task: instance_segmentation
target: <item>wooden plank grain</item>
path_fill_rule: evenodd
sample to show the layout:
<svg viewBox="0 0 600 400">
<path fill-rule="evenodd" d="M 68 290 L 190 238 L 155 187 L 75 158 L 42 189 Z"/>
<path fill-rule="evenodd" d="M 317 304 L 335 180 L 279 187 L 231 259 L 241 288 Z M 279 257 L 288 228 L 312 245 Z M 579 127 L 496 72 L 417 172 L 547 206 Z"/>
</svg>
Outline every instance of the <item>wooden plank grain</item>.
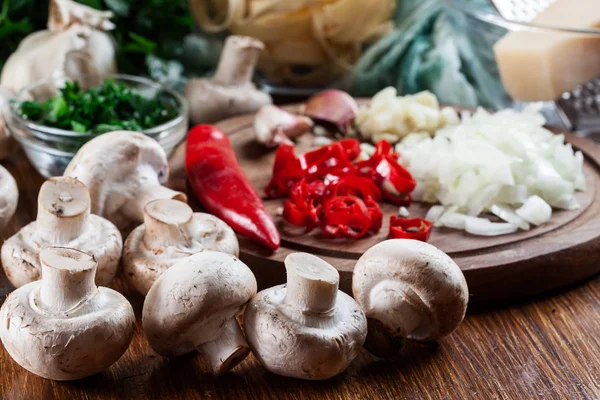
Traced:
<svg viewBox="0 0 600 400">
<path fill-rule="evenodd" d="M 0 345 L 0 399 L 111 399 L 412 399 L 599 399 L 600 393 L 600 277 L 562 292 L 519 303 L 492 308 L 471 309 L 464 322 L 457 331 L 437 345 L 408 343 L 402 354 L 395 360 L 379 360 L 364 351 L 345 373 L 325 382 L 310 382 L 277 376 L 268 372 L 251 356 L 231 372 L 217 378 L 212 375 L 208 362 L 198 353 L 170 359 L 157 355 L 150 349 L 142 331 L 140 317 L 143 299 L 124 285 L 121 279 L 116 280 L 115 288 L 123 293 L 133 305 L 138 321 L 132 343 L 123 357 L 108 370 L 94 376 L 74 382 L 54 382 L 37 377 L 18 366 Z M 21 197 L 18 213 L 1 235 L 4 239 L 35 218 L 37 192 L 42 181 L 25 160 L 22 153 L 17 153 L 1 163 L 10 170 L 18 181 Z M 0 303 L 13 288 L 0 272 Z M 567 271 L 574 266 L 568 263 L 563 266 Z"/>
</svg>

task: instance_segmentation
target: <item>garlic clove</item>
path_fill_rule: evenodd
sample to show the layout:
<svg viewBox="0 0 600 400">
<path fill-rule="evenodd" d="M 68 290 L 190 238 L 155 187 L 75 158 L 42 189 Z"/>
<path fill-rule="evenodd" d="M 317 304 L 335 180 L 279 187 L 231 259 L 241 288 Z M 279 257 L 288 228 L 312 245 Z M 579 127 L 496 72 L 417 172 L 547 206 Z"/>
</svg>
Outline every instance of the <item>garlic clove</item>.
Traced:
<svg viewBox="0 0 600 400">
<path fill-rule="evenodd" d="M 257 141 L 269 147 L 274 147 L 280 144 L 293 144 L 291 140 L 309 131 L 314 124 L 310 118 L 293 114 L 273 105 L 264 105 L 257 114 L 254 121 L 254 128 Z"/>
<path fill-rule="evenodd" d="M 326 122 L 334 125 L 340 132 L 345 133 L 349 131 L 352 122 L 356 116 L 358 111 L 358 105 L 353 97 L 343 91 L 335 89 L 329 89 L 319 93 L 312 97 L 305 103 L 304 114 L 312 119 Z"/>
</svg>

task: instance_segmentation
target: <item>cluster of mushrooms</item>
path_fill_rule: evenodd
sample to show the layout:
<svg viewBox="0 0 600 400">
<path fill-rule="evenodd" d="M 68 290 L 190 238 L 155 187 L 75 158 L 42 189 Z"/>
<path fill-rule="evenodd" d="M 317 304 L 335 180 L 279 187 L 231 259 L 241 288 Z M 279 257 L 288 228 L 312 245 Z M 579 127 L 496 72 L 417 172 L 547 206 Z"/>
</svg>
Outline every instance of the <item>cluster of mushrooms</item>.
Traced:
<svg viewBox="0 0 600 400">
<path fill-rule="evenodd" d="M 287 283 L 257 292 L 257 282 L 251 270 L 237 258 L 240 246 L 232 229 L 221 220 L 205 213 L 194 213 L 186 203 L 185 195 L 162 186 L 169 174 L 165 153 L 154 140 L 135 132 L 120 131 L 99 136 L 82 147 L 62 177 L 49 178 L 40 188 L 37 219 L 4 242 L 1 251 L 2 267 L 15 288 L 0 308 L 0 339 L 11 357 L 22 367 L 42 377 L 57 380 L 74 380 L 106 370 L 124 354 L 132 339 L 135 322 L 134 310 L 126 298 L 109 287 L 121 262 L 124 278 L 131 288 L 145 296 L 142 317 L 143 329 L 151 347 L 162 356 L 176 356 L 194 351 L 202 352 L 210 361 L 216 375 L 224 374 L 252 352 L 264 367 L 275 374 L 313 380 L 327 379 L 344 371 L 357 356 L 362 345 L 377 356 L 390 356 L 405 339 L 433 341 L 451 333 L 463 320 L 469 294 L 463 274 L 451 258 L 428 243 L 400 239 L 383 241 L 366 252 L 355 265 L 352 297 L 338 290 L 339 274 L 333 266 L 309 253 L 291 253 L 286 257 Z M 16 185 L 0 171 L 0 196 L 16 196 Z M 141 224 L 130 232 L 123 246 L 121 232 L 127 232 L 136 224 Z M 243 313 L 243 330 L 237 320 Z M 6 215 L 0 213 L 0 222 L 6 222 Z"/>
</svg>

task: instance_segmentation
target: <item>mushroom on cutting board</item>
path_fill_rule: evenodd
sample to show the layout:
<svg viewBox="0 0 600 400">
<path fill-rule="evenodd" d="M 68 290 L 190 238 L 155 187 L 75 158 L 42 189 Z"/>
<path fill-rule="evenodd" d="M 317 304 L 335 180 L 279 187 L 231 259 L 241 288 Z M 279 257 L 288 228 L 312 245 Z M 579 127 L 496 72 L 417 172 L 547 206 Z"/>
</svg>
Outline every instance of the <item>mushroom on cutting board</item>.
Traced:
<svg viewBox="0 0 600 400">
<path fill-rule="evenodd" d="M 286 257 L 287 285 L 276 286 L 262 291 L 252 299 L 245 312 L 244 323 L 247 339 L 253 353 L 265 368 L 276 374 L 304 379 L 321 380 L 330 378 L 344 371 L 357 356 L 365 340 L 367 333 L 367 322 L 364 314 L 357 303 L 348 295 L 338 290 L 339 274 L 336 269 L 322 259 L 307 253 L 292 253 Z"/>
<path fill-rule="evenodd" d="M 133 335 L 135 316 L 131 305 L 120 293 L 108 288 L 95 286 L 96 263 L 93 257 L 77 250 L 58 247 L 48 247 L 40 253 L 43 279 L 26 285 L 12 292 L 7 298 L 0 310 L 0 338 L 5 348 L 13 359 L 25 369 L 42 377 L 55 380 L 73 380 L 90 376 L 108 368 L 119 359 L 129 346 Z"/>
<path fill-rule="evenodd" d="M 3 229 L 8 223 L 14 214 L 17 208 L 19 195 L 18 188 L 15 180 L 11 174 L 2 166 L 0 166 L 0 229 Z"/>
<path fill-rule="evenodd" d="M 189 79 L 185 87 L 185 95 L 190 107 L 190 119 L 193 124 L 212 123 L 232 116 L 254 112 L 260 109 L 263 105 L 272 103 L 272 99 L 268 94 L 257 89 L 252 80 L 255 67 L 261 52 L 264 48 L 264 44 L 260 41 L 250 37 L 232 35 L 227 37 L 215 75 L 209 79 Z"/>
<path fill-rule="evenodd" d="M 123 264 L 124 275 L 129 285 L 143 295 L 147 294 L 153 284 L 163 272 L 184 258 L 204 250 L 213 250 L 239 256 L 239 245 L 234 232 L 227 224 L 215 216 L 204 213 L 193 213 L 192 209 L 185 203 L 170 199 L 158 199 L 147 204 L 144 210 L 144 223 L 131 232 L 124 245 Z"/>
<path fill-rule="evenodd" d="M 468 301 L 468 287 L 463 273 L 454 261 L 446 254 L 430 244 L 415 240 L 405 239 L 390 239 L 373 246 L 358 260 L 353 273 L 353 295 L 366 314 L 369 325 L 369 332 L 365 346 L 372 354 L 383 357 L 394 354 L 405 338 L 420 341 L 434 341 L 448 335 L 456 329 L 464 318 Z"/>
<path fill-rule="evenodd" d="M 204 251 L 186 258 L 164 272 L 157 280 L 148 293 L 143 306 L 143 328 L 151 347 L 162 356 L 180 355 L 196 350 L 205 354 L 209 359 L 216 375 L 220 375 L 234 367 L 248 355 L 249 349 L 236 318 L 243 310 L 245 306 L 256 293 L 257 287 L 256 279 L 248 267 L 236 257 L 229 254 L 212 251 Z"/>
<path fill-rule="evenodd" d="M 78 249 L 93 256 L 98 264 L 95 275 L 96 283 L 101 286 L 106 286 L 111 283 L 116 274 L 122 250 L 122 238 L 117 228 L 107 220 L 99 216 L 90 214 L 90 197 L 87 187 L 81 182 L 71 177 L 56 177 L 48 179 L 41 187 L 38 197 L 38 211 L 36 221 L 30 223 L 4 242 L 1 251 L 2 266 L 8 279 L 17 288 L 40 278 L 42 270 L 39 259 L 40 252 L 45 248 L 51 246 L 60 246 Z"/>
<path fill-rule="evenodd" d="M 142 222 L 144 205 L 153 200 L 163 198 L 170 198 L 182 201 L 187 201 L 185 194 L 170 189 L 162 185 L 168 180 L 169 170 L 165 152 L 155 140 L 140 133 L 129 131 L 116 131 L 101 135 L 86 143 L 78 152 L 67 167 L 64 175 L 74 177 L 86 184 L 90 191 L 92 208 L 92 213 L 105 217 L 116 225 L 120 230 L 125 231 Z"/>
</svg>

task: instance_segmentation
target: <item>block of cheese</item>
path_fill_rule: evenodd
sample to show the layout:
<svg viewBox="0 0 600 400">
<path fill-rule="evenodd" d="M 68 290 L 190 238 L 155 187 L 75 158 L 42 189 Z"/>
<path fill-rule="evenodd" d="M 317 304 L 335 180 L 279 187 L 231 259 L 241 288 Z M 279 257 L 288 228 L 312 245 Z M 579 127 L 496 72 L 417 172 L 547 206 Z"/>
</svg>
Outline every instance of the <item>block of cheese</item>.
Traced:
<svg viewBox="0 0 600 400">
<path fill-rule="evenodd" d="M 552 101 L 581 84 L 600 76 L 600 33 L 579 34 L 545 30 L 514 31 L 501 38 L 493 47 L 501 79 L 506 90 L 515 100 L 526 101 Z M 558 0 L 538 15 L 532 22 L 540 25 L 582 29 L 597 28 L 600 32 L 600 0 Z"/>
</svg>

